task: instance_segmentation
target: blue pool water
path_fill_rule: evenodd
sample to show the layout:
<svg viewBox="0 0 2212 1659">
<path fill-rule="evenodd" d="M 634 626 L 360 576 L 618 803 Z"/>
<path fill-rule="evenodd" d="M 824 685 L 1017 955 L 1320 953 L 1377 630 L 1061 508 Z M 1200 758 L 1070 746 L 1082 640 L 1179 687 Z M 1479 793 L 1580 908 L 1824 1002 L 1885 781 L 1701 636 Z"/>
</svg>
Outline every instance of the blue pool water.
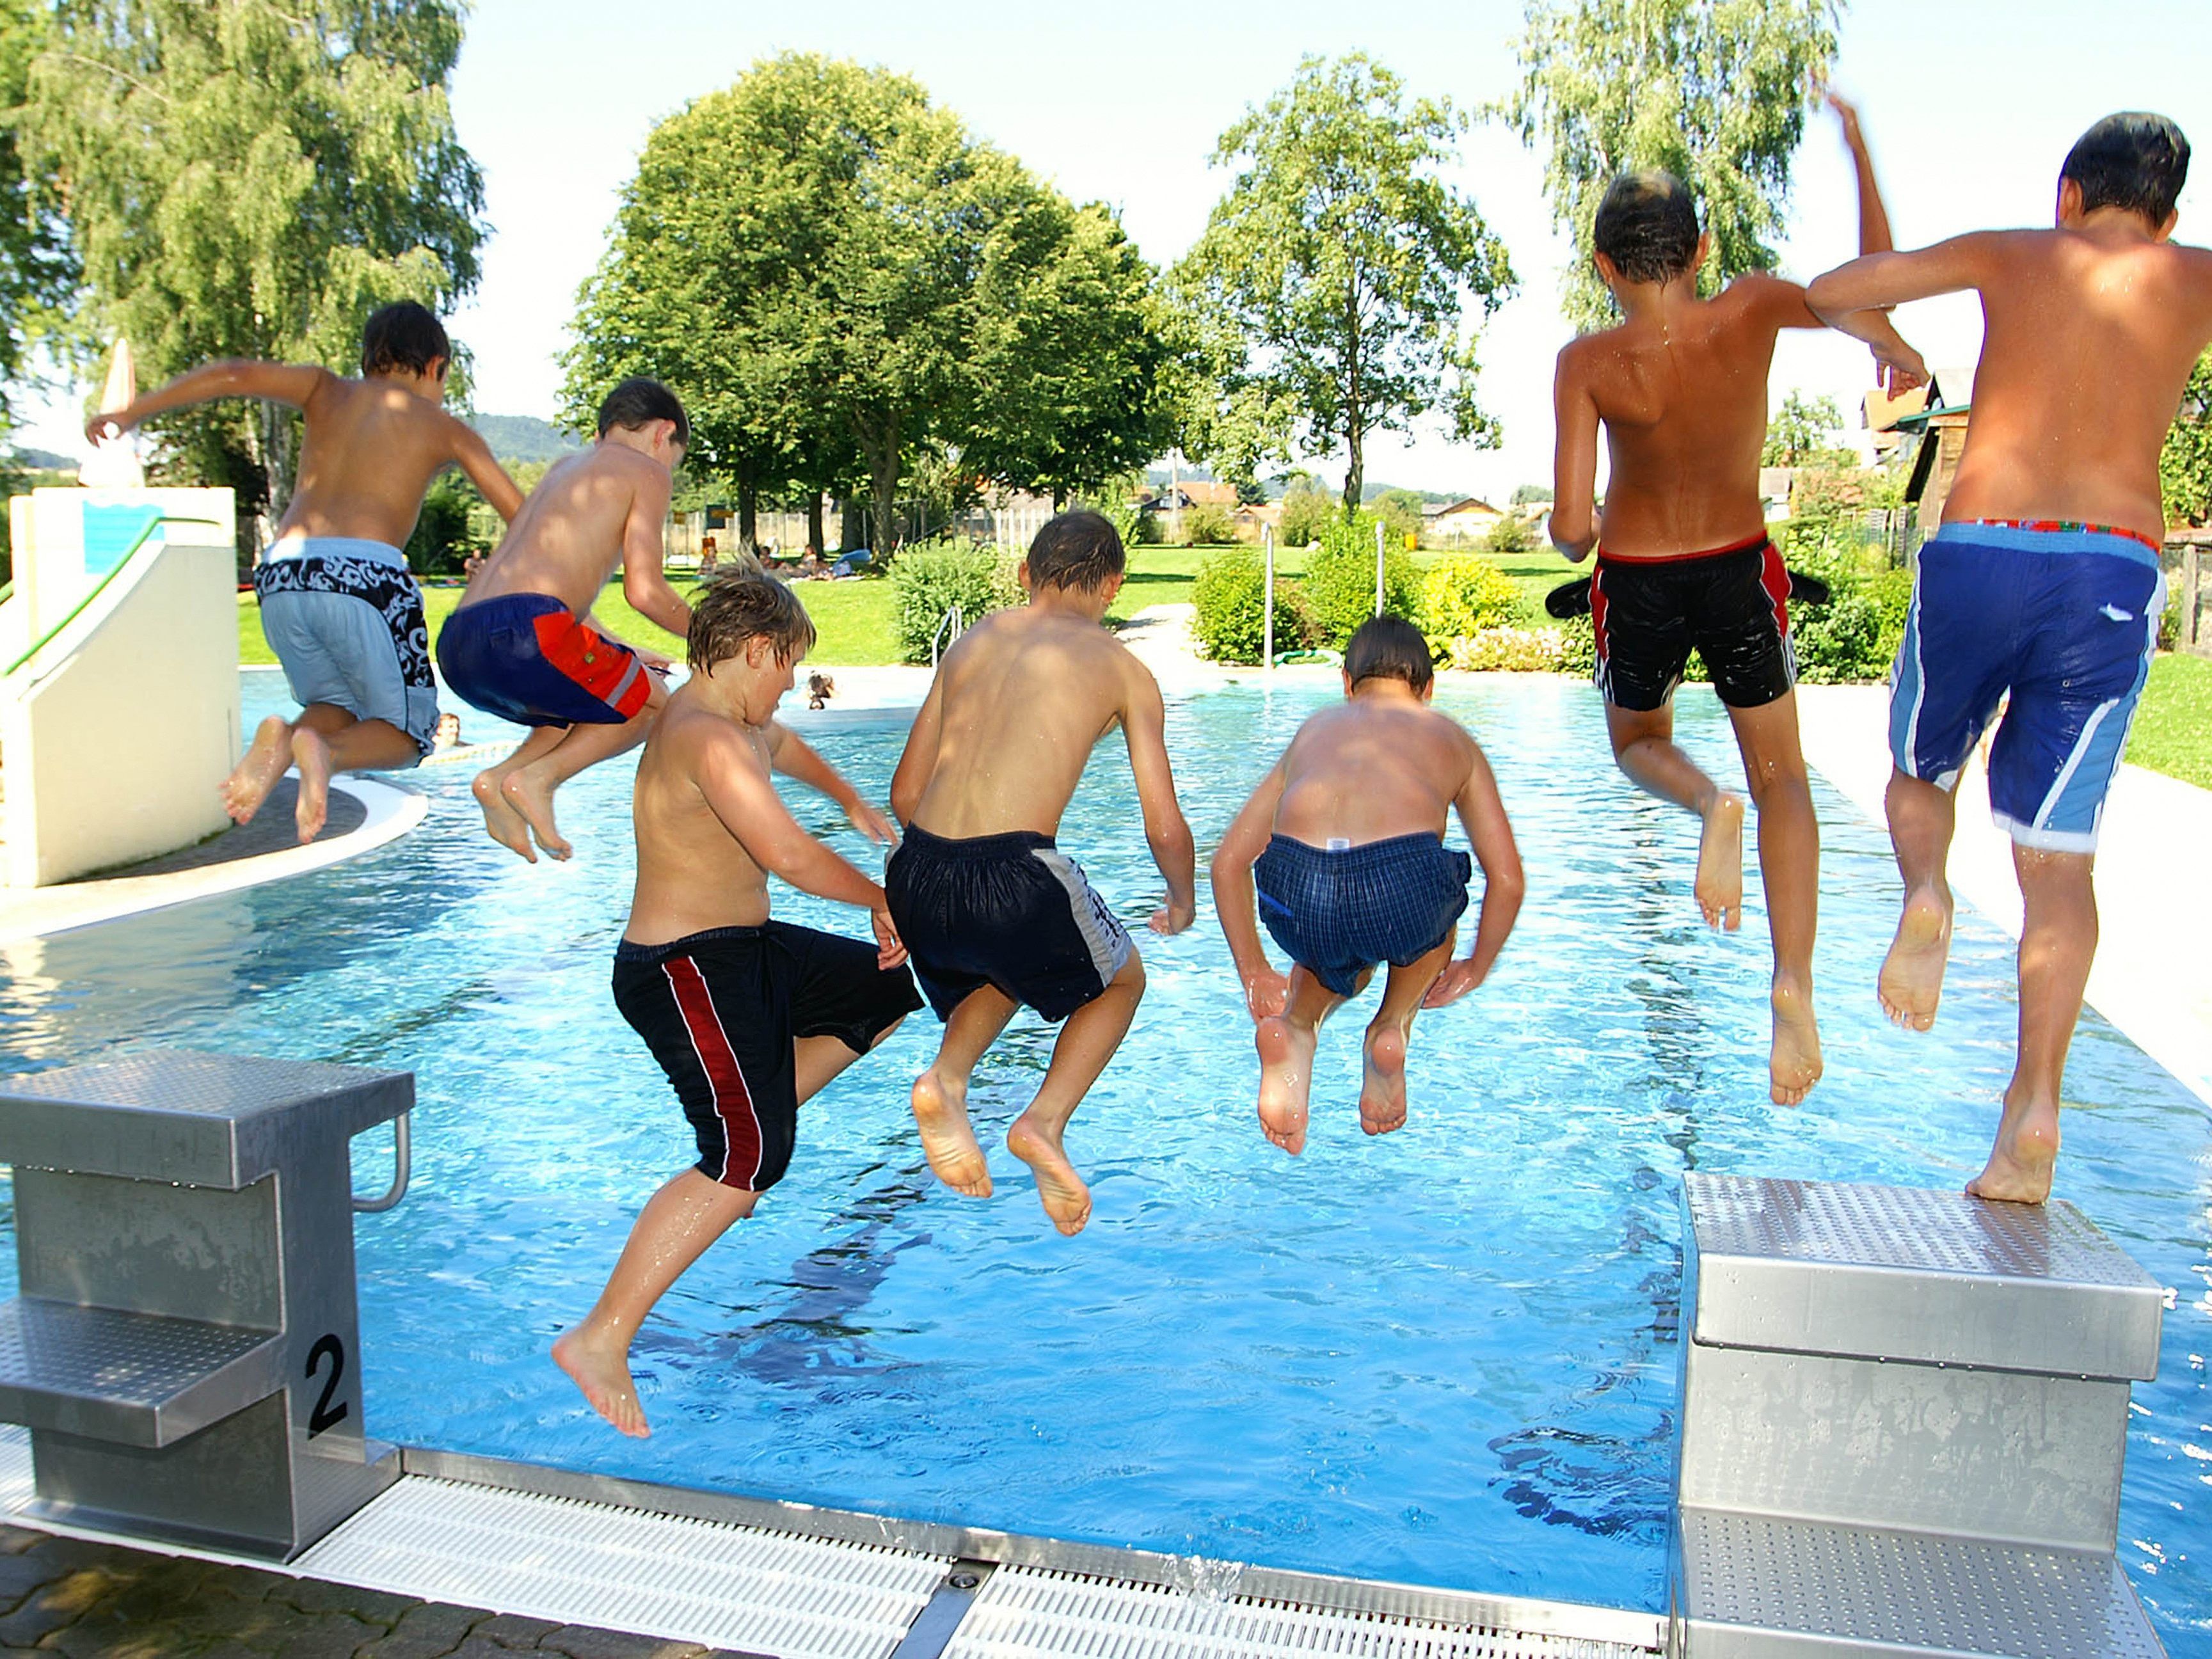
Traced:
<svg viewBox="0 0 2212 1659">
<path fill-rule="evenodd" d="M 1611 766 L 1593 693 L 1569 684 L 1502 682 L 1443 696 L 1489 748 L 1529 867 L 1524 918 L 1488 987 L 1416 1028 L 1410 1126 L 1372 1141 L 1357 1130 L 1356 1016 L 1324 1034 L 1313 1142 L 1294 1162 L 1260 1137 L 1248 1024 L 1211 912 L 1179 939 L 1142 939 L 1152 988 L 1127 1045 L 1075 1120 L 1069 1145 L 1097 1192 L 1097 1218 L 1078 1240 L 1060 1239 L 1001 1146 L 993 1200 L 962 1200 L 927 1175 L 903 1100 L 935 1031 L 916 1021 L 805 1109 L 791 1178 L 684 1282 L 641 1335 L 635 1358 L 655 1437 L 633 1444 L 601 1428 L 544 1358 L 547 1343 L 587 1307 L 641 1200 L 692 1153 L 656 1067 L 609 1004 L 605 979 L 629 889 L 626 763 L 600 768 L 562 793 L 575 864 L 527 868 L 482 838 L 462 767 L 424 769 L 429 820 L 404 841 L 329 872 L 7 951 L 0 1048 L 37 1067 L 162 1042 L 413 1068 L 418 1075 L 415 1188 L 397 1212 L 358 1221 L 369 1428 L 388 1439 L 916 1517 L 1496 1592 L 1661 1606 L 1680 1279 L 1676 1181 L 1686 1168 L 1951 1186 L 1979 1168 L 2009 1065 L 2014 1017 L 2009 941 L 1980 917 L 1962 915 L 1941 1028 L 1917 1040 L 1883 1024 L 1870 994 L 1897 892 L 1884 836 L 1817 783 L 1827 844 L 1819 960 L 1829 1076 L 1802 1109 L 1765 1098 L 1765 927 L 1757 892 L 1740 936 L 1705 931 L 1690 899 L 1694 824 L 1634 793 Z M 2062 1188 L 2176 1292 L 2158 1382 L 2138 1388 L 2122 1528 L 2125 1565 L 2176 1654 L 2211 1646 L 2212 1114 L 2109 1026 L 2086 1016 L 2072 1055 Z M 1173 704 L 1169 737 L 1202 855 L 1319 692 L 1240 690 Z M 1119 752 L 1106 745 L 1062 836 L 1133 929 L 1158 899 Z M 984 1064 L 974 1099 L 988 1139 L 1025 1103 L 1051 1034 L 1024 1016 Z M 832 714 L 808 727 L 831 757 L 880 799 L 903 736 L 897 720 Z M 1720 710 L 1701 689 L 1682 697 L 1684 739 L 1717 771 L 1735 764 Z M 805 799 L 800 816 L 864 864 L 876 858 L 825 803 Z M 780 914 L 859 932 L 860 918 L 780 890 Z M 384 1183 L 381 1140 L 359 1158 L 362 1188 Z M 249 719 L 279 690 L 264 677 L 249 691 Z"/>
</svg>

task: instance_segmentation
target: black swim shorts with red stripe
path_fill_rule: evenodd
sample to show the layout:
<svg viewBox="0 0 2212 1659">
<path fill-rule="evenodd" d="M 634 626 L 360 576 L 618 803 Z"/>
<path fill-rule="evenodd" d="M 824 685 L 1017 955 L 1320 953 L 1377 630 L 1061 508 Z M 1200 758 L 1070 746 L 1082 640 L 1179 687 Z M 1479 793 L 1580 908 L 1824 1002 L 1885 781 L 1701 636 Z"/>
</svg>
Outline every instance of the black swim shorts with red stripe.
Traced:
<svg viewBox="0 0 2212 1659">
<path fill-rule="evenodd" d="M 1704 661 L 1720 700 L 1729 708 L 1759 708 L 1777 700 L 1795 686 L 1796 668 L 1788 615 L 1790 577 L 1771 538 L 1758 539 L 1703 553 L 1624 558 L 1600 550 L 1589 592 L 1597 657 L 1595 681 L 1608 702 L 1626 711 L 1650 712 L 1664 707 L 1680 683 L 1693 647 Z"/>
<path fill-rule="evenodd" d="M 696 1135 L 699 1171 L 722 1184 L 757 1193 L 771 1188 L 786 1173 L 793 1149 L 797 1106 L 794 1042 L 802 1037 L 834 1036 L 860 1054 L 922 1000 L 907 969 L 880 969 L 876 945 L 772 921 L 761 926 L 717 928 L 651 946 L 623 940 L 616 954 L 611 987 L 617 1009 L 645 1040 L 672 1085 Z"/>
</svg>

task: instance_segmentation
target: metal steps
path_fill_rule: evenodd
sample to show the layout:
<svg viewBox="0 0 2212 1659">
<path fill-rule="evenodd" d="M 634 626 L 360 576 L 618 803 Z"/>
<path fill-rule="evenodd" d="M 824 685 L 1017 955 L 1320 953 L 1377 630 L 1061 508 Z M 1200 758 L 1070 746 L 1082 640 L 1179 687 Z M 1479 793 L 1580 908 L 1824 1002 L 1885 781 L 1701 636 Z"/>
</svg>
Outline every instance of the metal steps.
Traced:
<svg viewBox="0 0 2212 1659">
<path fill-rule="evenodd" d="M 1691 1659 L 1859 1655 L 2148 1656 L 2162 1652 L 2114 1559 L 2130 1381 L 2154 1376 L 2164 1291 L 2071 1205 L 1995 1205 L 1951 1193 L 1693 1175 L 1685 1176 L 1685 1332 L 1673 1601 L 1678 1638 Z"/>
<path fill-rule="evenodd" d="M 0 1305 L 0 1419 L 43 1430 L 147 1449 L 164 1449 L 283 1389 L 283 1346 L 275 1332 L 25 1297 Z"/>
</svg>

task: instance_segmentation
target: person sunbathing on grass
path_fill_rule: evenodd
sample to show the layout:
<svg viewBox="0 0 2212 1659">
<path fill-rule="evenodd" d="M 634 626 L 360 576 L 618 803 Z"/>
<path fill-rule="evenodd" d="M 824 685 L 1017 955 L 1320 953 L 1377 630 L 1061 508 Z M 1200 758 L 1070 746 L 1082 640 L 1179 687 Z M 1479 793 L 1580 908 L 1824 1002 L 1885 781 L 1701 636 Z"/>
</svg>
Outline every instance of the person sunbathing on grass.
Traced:
<svg viewBox="0 0 2212 1659">
<path fill-rule="evenodd" d="M 1514 923 L 1525 890 L 1521 860 L 1492 775 L 1480 749 L 1455 721 L 1428 707 L 1434 690 L 1432 658 L 1419 630 L 1398 617 L 1377 617 L 1356 630 L 1343 660 L 1346 702 L 1312 715 L 1226 830 L 1211 866 L 1216 908 L 1244 989 L 1262 1067 L 1258 1111 L 1267 1138 L 1294 1157 L 1304 1148 L 1318 1027 L 1333 1011 L 1366 988 L 1379 962 L 1391 964 L 1380 1005 L 1367 1028 L 1359 1115 L 1367 1134 L 1388 1133 L 1407 1121 L 1406 1053 L 1416 1012 L 1446 1006 L 1484 982 Z M 1457 920 L 1467 906 L 1469 854 L 1443 845 L 1447 812 L 1456 810 L 1486 877 L 1477 934 L 1467 958 L 1452 961 Z M 1255 923 L 1255 890 L 1261 918 L 1294 963 L 1287 981 L 1268 963 Z"/>
</svg>

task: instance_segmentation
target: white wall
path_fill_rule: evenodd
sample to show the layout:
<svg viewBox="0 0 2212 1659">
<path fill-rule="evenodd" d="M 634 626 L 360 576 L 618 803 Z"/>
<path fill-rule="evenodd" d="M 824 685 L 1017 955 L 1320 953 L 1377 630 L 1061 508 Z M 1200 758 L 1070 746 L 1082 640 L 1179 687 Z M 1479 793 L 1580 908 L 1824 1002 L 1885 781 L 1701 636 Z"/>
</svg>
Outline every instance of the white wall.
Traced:
<svg viewBox="0 0 2212 1659">
<path fill-rule="evenodd" d="M 214 521 L 166 527 L 87 609 L 30 662 L 0 682 L 0 763 L 5 766 L 5 884 L 40 886 L 191 845 L 226 825 L 216 789 L 239 755 L 240 713 L 233 495 L 228 489 L 129 491 L 41 490 L 15 524 L 32 523 L 33 542 L 15 541 L 16 599 L 5 631 L 22 640 L 0 660 L 0 670 L 61 619 L 86 591 L 81 531 L 82 503 L 146 502 L 173 516 Z"/>
</svg>

